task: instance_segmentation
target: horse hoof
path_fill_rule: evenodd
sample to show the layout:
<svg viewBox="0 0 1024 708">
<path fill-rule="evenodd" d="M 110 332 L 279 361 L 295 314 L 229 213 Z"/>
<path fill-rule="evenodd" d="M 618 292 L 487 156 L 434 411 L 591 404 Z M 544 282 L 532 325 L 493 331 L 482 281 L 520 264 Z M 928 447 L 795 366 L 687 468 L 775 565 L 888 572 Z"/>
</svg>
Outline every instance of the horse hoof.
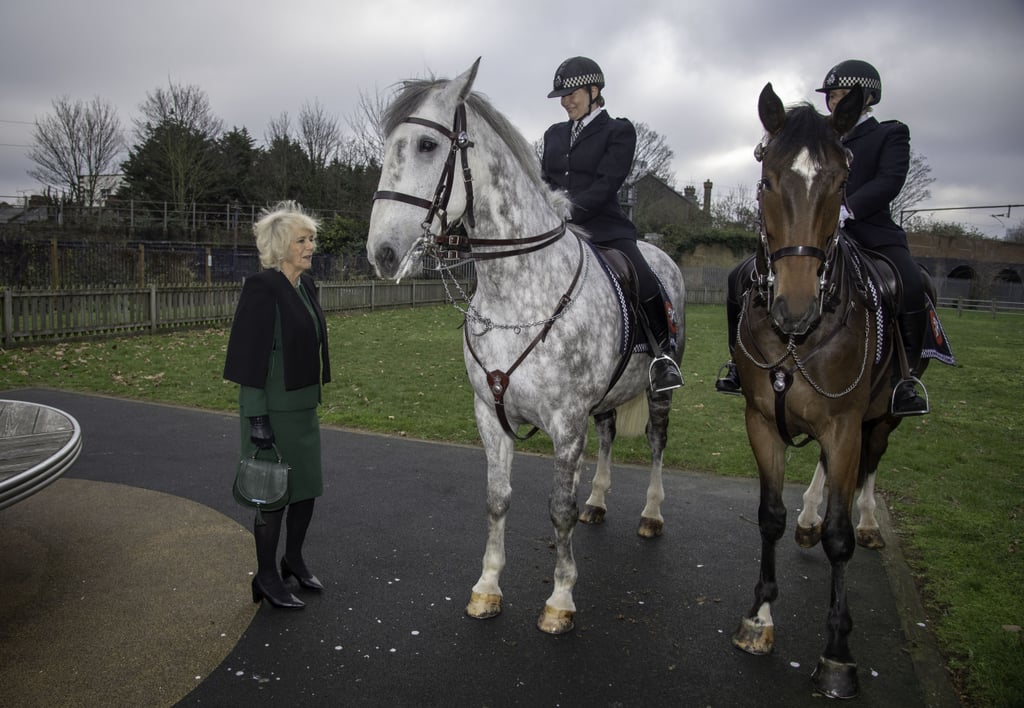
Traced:
<svg viewBox="0 0 1024 708">
<path fill-rule="evenodd" d="M 810 548 L 818 544 L 821 540 L 822 526 L 820 522 L 808 528 L 797 525 L 795 533 L 795 539 L 798 545 L 804 548 Z"/>
<path fill-rule="evenodd" d="M 732 638 L 733 645 L 748 653 L 755 655 L 765 655 L 772 652 L 774 644 L 774 626 L 762 622 L 755 618 L 744 617 Z"/>
<path fill-rule="evenodd" d="M 643 517 L 637 530 L 638 535 L 645 538 L 654 538 L 662 535 L 664 523 L 660 520 Z"/>
<path fill-rule="evenodd" d="M 574 611 L 570 610 L 557 610 L 545 604 L 544 612 L 539 618 L 537 624 L 538 629 L 546 633 L 556 635 L 567 633 L 574 628 Z"/>
<path fill-rule="evenodd" d="M 816 690 L 827 697 L 845 699 L 855 697 L 859 691 L 859 684 L 856 663 L 838 662 L 821 656 L 812 675 L 812 679 Z"/>
<path fill-rule="evenodd" d="M 465 610 L 466 614 L 473 618 L 482 619 L 490 618 L 498 615 L 501 611 L 501 605 L 502 599 L 501 595 L 493 594 L 472 592 L 470 600 Z"/>
<path fill-rule="evenodd" d="M 593 506 L 588 504 L 580 514 L 579 517 L 580 522 L 588 524 L 599 524 L 604 522 L 606 510 L 604 508 Z"/>
<path fill-rule="evenodd" d="M 856 532 L 856 540 L 859 545 L 866 548 L 875 549 L 880 549 L 886 546 L 879 529 L 858 529 Z"/>
</svg>

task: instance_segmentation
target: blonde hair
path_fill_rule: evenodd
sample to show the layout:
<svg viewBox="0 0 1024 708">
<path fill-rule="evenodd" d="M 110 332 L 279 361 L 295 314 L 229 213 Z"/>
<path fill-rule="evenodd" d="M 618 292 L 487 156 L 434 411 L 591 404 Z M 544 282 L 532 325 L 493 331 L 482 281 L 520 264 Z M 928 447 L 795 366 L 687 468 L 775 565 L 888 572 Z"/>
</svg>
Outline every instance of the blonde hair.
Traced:
<svg viewBox="0 0 1024 708">
<path fill-rule="evenodd" d="M 278 202 L 273 208 L 266 208 L 261 211 L 259 220 L 255 223 L 253 229 L 261 265 L 265 268 L 278 269 L 282 260 L 286 257 L 289 248 L 297 232 L 306 231 L 316 234 L 320 221 L 308 215 L 298 203 L 292 200 Z"/>
</svg>

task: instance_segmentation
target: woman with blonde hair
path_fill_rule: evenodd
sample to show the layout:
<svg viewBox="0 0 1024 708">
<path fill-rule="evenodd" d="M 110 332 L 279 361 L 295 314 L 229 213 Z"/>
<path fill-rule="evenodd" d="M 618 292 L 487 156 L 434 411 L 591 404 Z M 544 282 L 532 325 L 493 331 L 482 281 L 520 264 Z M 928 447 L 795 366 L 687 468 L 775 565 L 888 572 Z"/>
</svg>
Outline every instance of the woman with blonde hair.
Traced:
<svg viewBox="0 0 1024 708">
<path fill-rule="evenodd" d="M 294 202 L 286 201 L 263 213 L 253 228 L 263 270 L 245 280 L 231 329 L 224 370 L 225 379 L 238 383 L 242 457 L 250 456 L 258 449 L 276 449 L 290 466 L 288 507 L 275 512 L 262 512 L 263 523 L 254 525 L 258 570 L 252 582 L 253 602 L 265 599 L 274 607 L 300 610 L 305 604 L 288 590 L 285 581 L 293 575 L 305 589 L 323 591 L 322 582 L 310 572 L 301 554 L 316 498 L 323 493 L 318 405 L 321 399 L 321 385 L 330 382 L 327 327 L 312 276 L 307 272 L 311 267 L 319 223 Z M 286 542 L 278 573 L 277 553 L 283 520 L 286 526 Z"/>
</svg>

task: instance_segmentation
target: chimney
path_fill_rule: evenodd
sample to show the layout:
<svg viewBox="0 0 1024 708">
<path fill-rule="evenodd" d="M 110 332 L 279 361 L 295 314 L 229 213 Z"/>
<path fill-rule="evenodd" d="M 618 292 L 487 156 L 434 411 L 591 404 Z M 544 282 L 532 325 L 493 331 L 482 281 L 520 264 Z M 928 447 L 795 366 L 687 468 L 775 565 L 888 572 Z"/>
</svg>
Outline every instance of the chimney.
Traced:
<svg viewBox="0 0 1024 708">
<path fill-rule="evenodd" d="M 712 181 L 709 179 L 703 183 L 704 191 L 704 199 L 703 210 L 705 214 L 710 215 L 711 201 L 711 194 L 713 185 Z"/>
<path fill-rule="evenodd" d="M 695 187 L 691 185 L 684 187 L 684 196 L 695 201 Z"/>
</svg>

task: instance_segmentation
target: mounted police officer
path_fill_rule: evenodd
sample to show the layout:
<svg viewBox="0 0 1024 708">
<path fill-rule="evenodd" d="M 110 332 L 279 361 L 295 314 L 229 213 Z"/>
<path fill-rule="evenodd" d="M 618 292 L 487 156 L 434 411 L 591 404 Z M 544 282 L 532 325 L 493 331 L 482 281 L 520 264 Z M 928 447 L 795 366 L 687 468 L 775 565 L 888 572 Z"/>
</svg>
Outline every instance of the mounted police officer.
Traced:
<svg viewBox="0 0 1024 708">
<path fill-rule="evenodd" d="M 559 98 L 570 120 L 552 125 L 545 133 L 542 161 L 542 176 L 547 183 L 568 193 L 572 202 L 570 221 L 586 229 L 592 243 L 620 251 L 630 260 L 636 273 L 643 321 L 657 350 L 650 353 L 653 358 L 650 370 L 651 387 L 656 392 L 672 390 L 682 385 L 683 381 L 677 364 L 669 355 L 672 346 L 670 308 L 656 277 L 637 247 L 638 232 L 619 204 L 618 193 L 632 168 L 636 144 L 636 130 L 628 119 L 611 117 L 604 108 L 605 100 L 601 93 L 605 85 L 603 72 L 596 62 L 586 57 L 577 56 L 566 60 L 556 69 L 549 98 Z"/>
<path fill-rule="evenodd" d="M 896 305 L 899 328 L 911 376 L 897 380 L 893 396 L 892 413 L 898 416 L 922 415 L 929 412 L 929 403 L 915 390 L 916 376 L 928 322 L 925 286 L 919 267 L 910 254 L 906 233 L 893 220 L 889 204 L 899 194 L 906 180 L 910 162 L 910 128 L 896 120 L 880 122 L 870 115 L 873 106 L 880 102 L 882 88 L 880 75 L 872 65 L 862 60 L 846 60 L 830 69 L 818 91 L 826 95 L 826 104 L 830 113 L 852 88 L 860 84 L 864 91 L 864 105 L 858 123 L 840 139 L 852 155 L 845 200 L 839 216 L 845 233 L 862 248 L 882 255 L 894 264 L 902 282 L 902 299 Z M 730 353 L 734 348 L 743 276 L 740 266 L 730 274 L 727 307 Z M 740 385 L 734 362 L 728 361 L 724 374 L 716 383 L 716 388 L 723 393 L 739 393 Z"/>
</svg>

